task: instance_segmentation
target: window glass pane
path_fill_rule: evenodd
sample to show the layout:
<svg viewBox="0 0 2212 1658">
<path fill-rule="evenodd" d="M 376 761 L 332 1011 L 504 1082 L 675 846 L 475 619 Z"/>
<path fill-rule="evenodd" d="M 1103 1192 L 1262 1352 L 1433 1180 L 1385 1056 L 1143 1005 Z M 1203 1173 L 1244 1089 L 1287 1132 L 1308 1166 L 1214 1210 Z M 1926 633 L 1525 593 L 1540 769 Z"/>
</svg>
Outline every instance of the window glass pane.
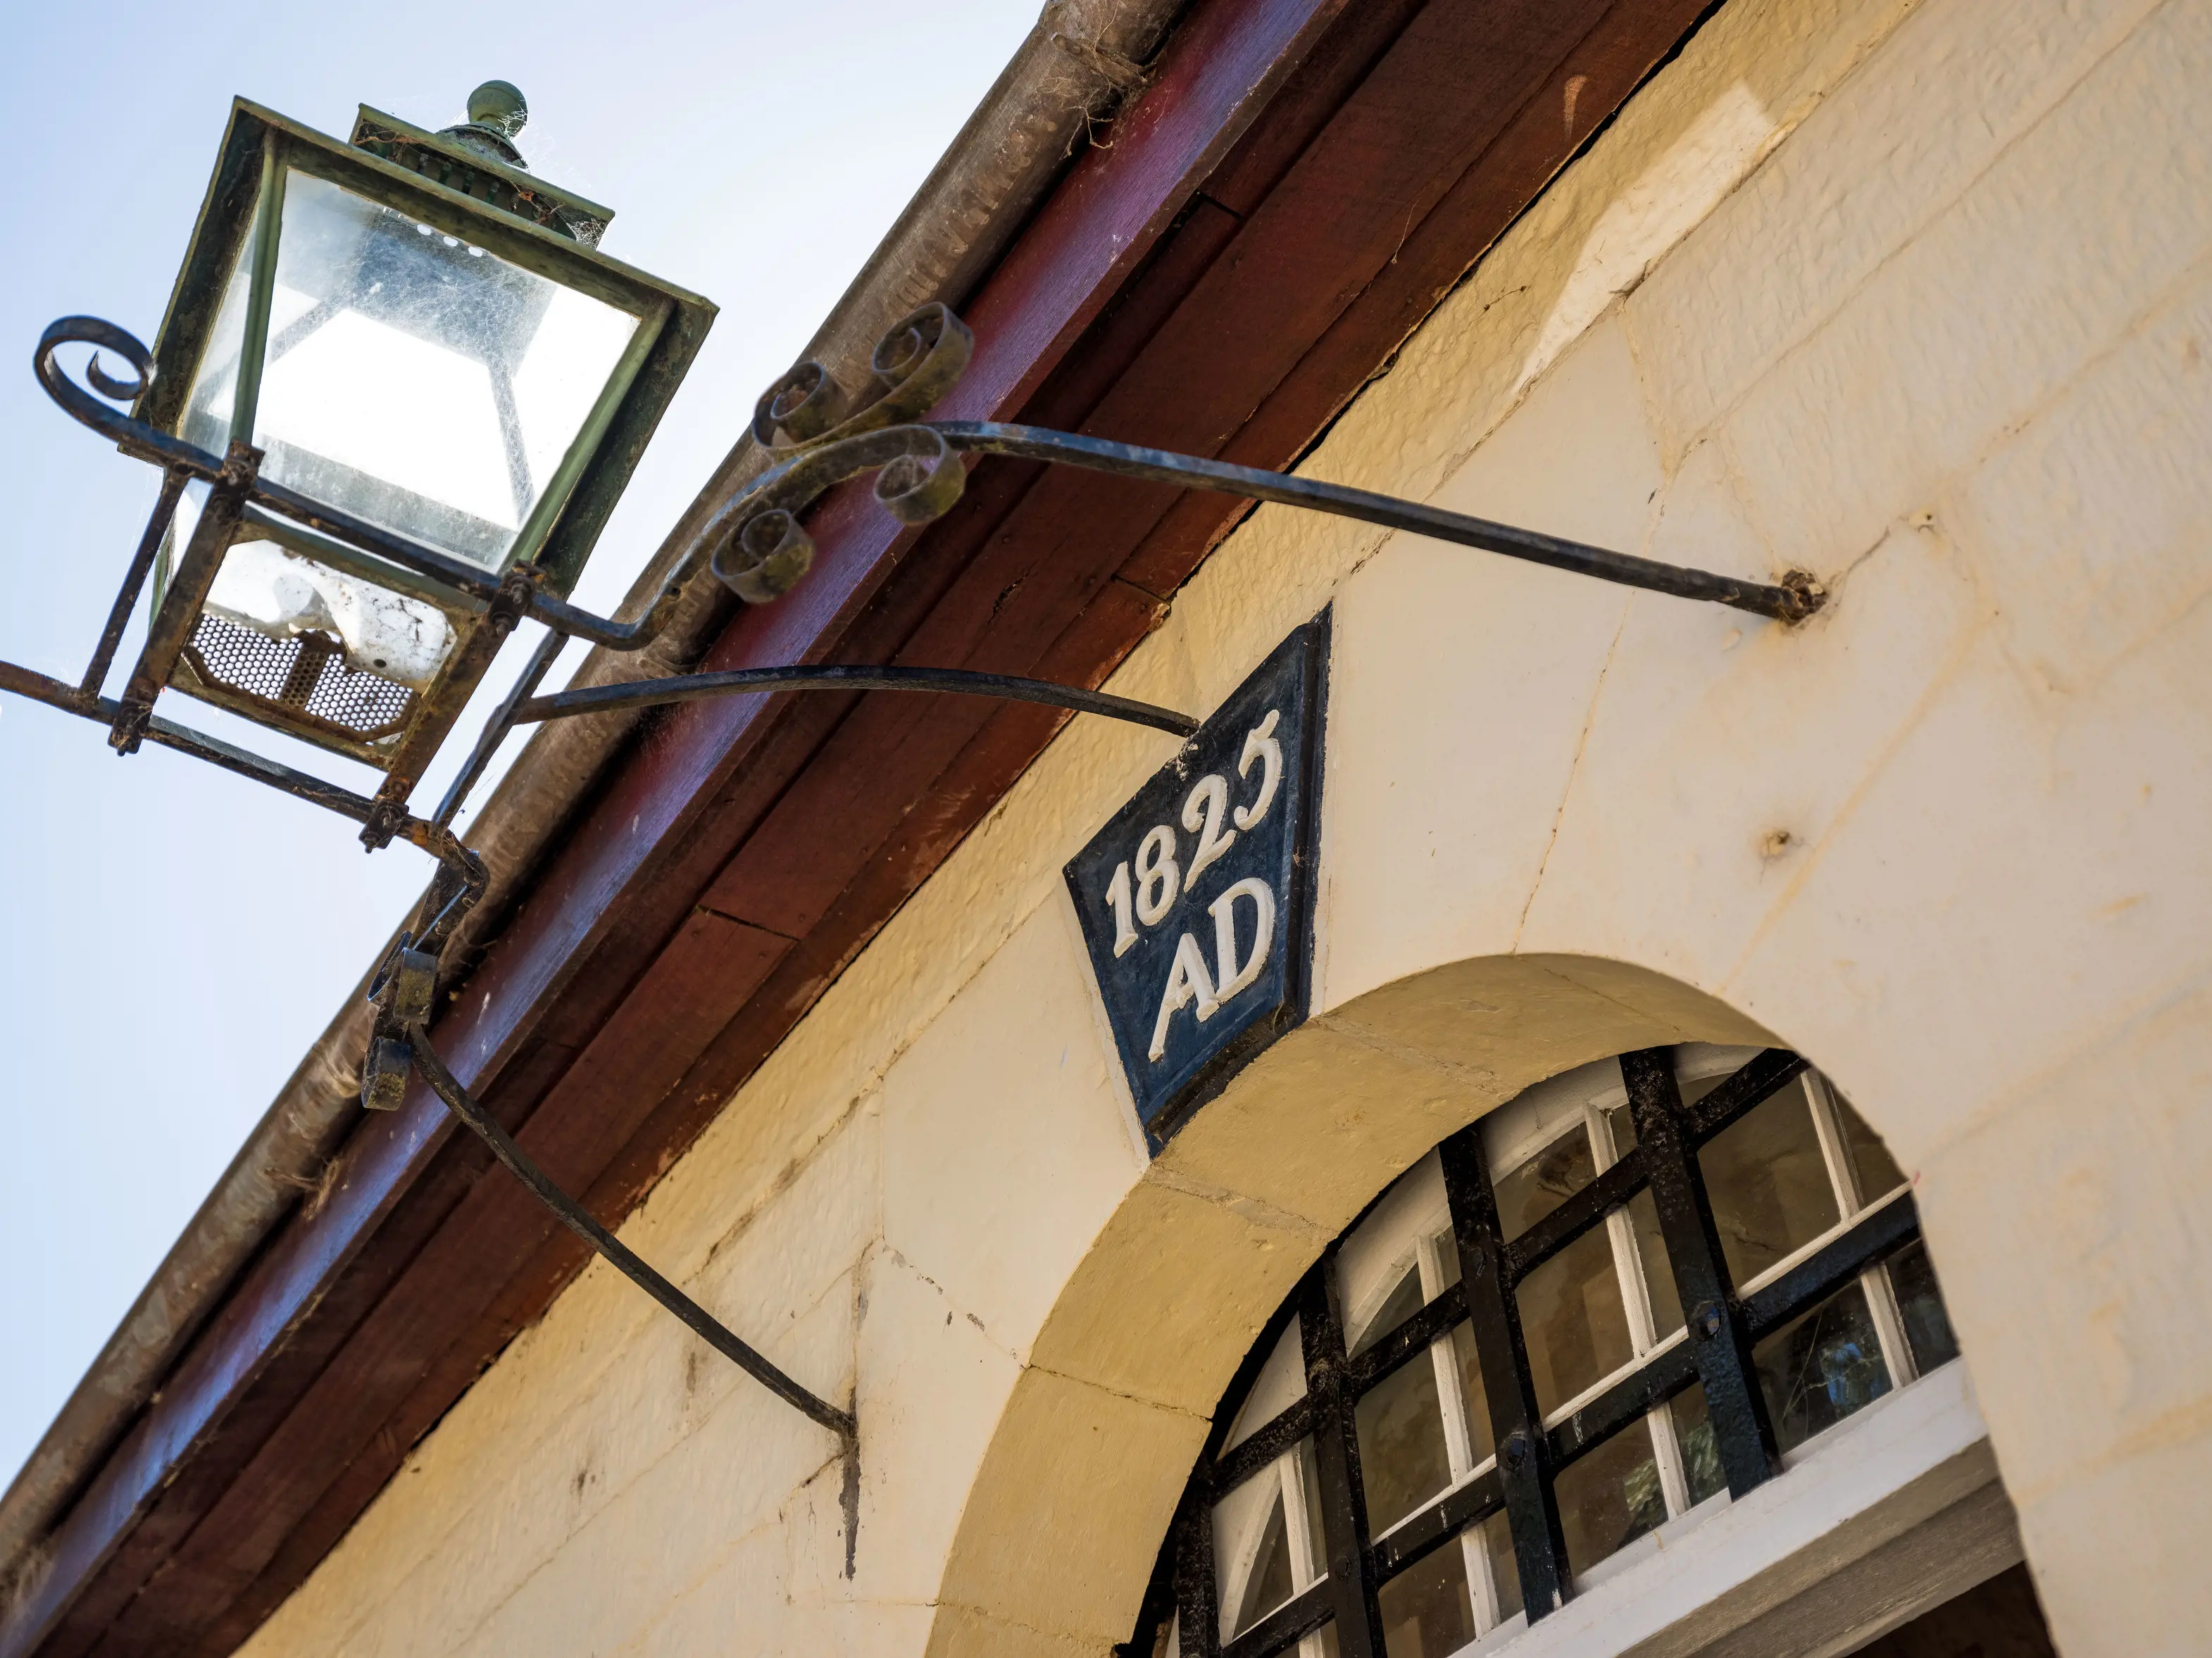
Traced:
<svg viewBox="0 0 2212 1658">
<path fill-rule="evenodd" d="M 1418 1267 L 1409 1266 L 1385 1300 L 1356 1333 L 1349 1351 L 1356 1354 L 1363 1351 L 1387 1335 L 1424 1305 Z"/>
<path fill-rule="evenodd" d="M 1244 1482 L 1216 1505 L 1213 1513 L 1216 1585 L 1219 1598 L 1222 1639 L 1225 1640 L 1247 1629 L 1325 1574 L 1326 1551 L 1319 1514 L 1317 1467 L 1310 1439 L 1262 1473 Z"/>
<path fill-rule="evenodd" d="M 1591 1182 L 1596 1172 L 1587 1131 L 1579 1126 L 1495 1181 L 1495 1188 L 1503 1236 L 1509 1242 Z"/>
<path fill-rule="evenodd" d="M 1445 1489 L 1452 1480 L 1434 1359 L 1431 1351 L 1423 1351 L 1359 1398 L 1354 1412 L 1370 1529 L 1377 1535 Z"/>
<path fill-rule="evenodd" d="M 1480 1547 L 1487 1557 L 1498 1602 L 1497 1620 L 1501 1623 L 1524 1611 L 1509 1520 L 1502 1510 L 1480 1524 Z"/>
<path fill-rule="evenodd" d="M 1906 1182 L 1905 1175 L 1870 1126 L 1839 1096 L 1830 1090 L 1854 1166 L 1863 1204 L 1871 1204 Z"/>
<path fill-rule="evenodd" d="M 1518 1288 L 1517 1301 L 1540 1408 L 1548 1413 L 1630 1360 L 1633 1350 L 1607 1229 L 1595 1227 L 1533 1271 Z"/>
<path fill-rule="evenodd" d="M 178 434 L 186 441 L 218 456 L 224 454 L 230 438 L 239 365 L 258 236 L 258 223 L 250 222 L 201 358 L 178 426 Z"/>
<path fill-rule="evenodd" d="M 1569 1465 L 1554 1481 L 1571 1568 L 1576 1573 L 1586 1571 L 1624 1546 L 1663 1523 L 1667 1517 L 1664 1496 L 1647 1425 L 1640 1419 Z"/>
<path fill-rule="evenodd" d="M 1693 1385 L 1674 1399 L 1670 1406 L 1685 1472 L 1690 1505 L 1693 1507 L 1726 1488 L 1726 1479 L 1720 1461 L 1703 1386 Z"/>
<path fill-rule="evenodd" d="M 204 606 L 205 611 L 236 626 L 280 641 L 313 634 L 336 640 L 345 672 L 372 675 L 414 689 L 427 689 L 452 653 L 456 635 L 446 615 L 435 606 L 291 553 L 271 540 L 240 539 L 228 550 Z M 349 724 L 372 726 L 374 718 L 361 719 L 359 705 L 377 695 L 372 685 L 362 685 L 349 701 L 343 689 L 308 701 L 309 711 L 342 718 L 355 713 Z"/>
<path fill-rule="evenodd" d="M 333 184 L 295 169 L 288 171 L 264 374 L 252 440 L 268 452 L 262 475 L 487 569 L 498 568 L 639 326 L 635 318 L 420 224 Z M 250 264 L 240 260 L 193 386 L 183 424 L 196 441 L 226 426 L 236 382 Z"/>
<path fill-rule="evenodd" d="M 1680 1098 L 1685 1106 L 1695 1104 L 1718 1088 L 1733 1073 L 1722 1072 L 1711 1075 L 1692 1079 L 1679 1079 L 1678 1085 Z"/>
<path fill-rule="evenodd" d="M 1476 1638 L 1477 1629 L 1462 1552 L 1455 1541 L 1436 1550 L 1382 1586 L 1378 1595 L 1385 1637 L 1385 1658 L 1443 1658 Z"/>
<path fill-rule="evenodd" d="M 1451 1339 L 1467 1413 L 1466 1424 L 1472 1467 L 1479 1467 L 1494 1454 L 1494 1438 L 1479 1356 L 1469 1323 L 1462 1323 L 1452 1330 Z"/>
<path fill-rule="evenodd" d="M 1753 1355 L 1780 1449 L 1790 1450 L 1889 1391 L 1891 1382 L 1863 1290 L 1855 1283 L 1758 1343 Z"/>
<path fill-rule="evenodd" d="M 1893 1289 L 1904 1320 L 1915 1365 L 1923 1375 L 1958 1356 L 1958 1345 L 1942 1301 L 1932 1265 L 1923 1243 L 1915 1242 L 1893 1258 L 1888 1266 Z"/>
<path fill-rule="evenodd" d="M 1615 1159 L 1624 1157 L 1638 1144 L 1632 1108 L 1625 1104 L 1607 1109 L 1604 1115 L 1613 1138 Z"/>
<path fill-rule="evenodd" d="M 1739 1287 L 1835 1224 L 1840 1217 L 1802 1086 L 1796 1082 L 1750 1112 L 1705 1145 L 1698 1154 L 1729 1269 Z"/>
<path fill-rule="evenodd" d="M 1683 1326 L 1684 1319 L 1679 1292 L 1660 1230 L 1654 1197 L 1648 1188 L 1632 1199 L 1626 1207 L 1647 1288 L 1655 1340 L 1662 1340 Z"/>
<path fill-rule="evenodd" d="M 1304 1395 L 1305 1385 L 1300 1320 L 1294 1315 L 1258 1375 L 1238 1412 L 1224 1444 L 1224 1449 L 1233 1448 Z"/>
</svg>

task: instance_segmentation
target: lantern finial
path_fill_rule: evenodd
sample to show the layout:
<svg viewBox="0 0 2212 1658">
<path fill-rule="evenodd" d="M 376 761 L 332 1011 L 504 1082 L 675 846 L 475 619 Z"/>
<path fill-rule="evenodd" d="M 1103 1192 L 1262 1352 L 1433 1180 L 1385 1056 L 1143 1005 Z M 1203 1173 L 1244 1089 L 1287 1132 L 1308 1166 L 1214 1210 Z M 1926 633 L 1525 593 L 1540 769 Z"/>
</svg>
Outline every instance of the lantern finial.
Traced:
<svg viewBox="0 0 2212 1658">
<path fill-rule="evenodd" d="M 526 123 L 528 110 L 523 94 L 510 82 L 496 80 L 483 82 L 472 91 L 467 101 L 468 121 L 443 130 L 441 136 L 452 138 L 487 156 L 517 167 L 526 165 L 512 138 Z"/>
<path fill-rule="evenodd" d="M 466 107 L 470 123 L 491 128 L 502 137 L 512 139 L 526 124 L 529 110 L 524 94 L 512 83 L 501 80 L 491 80 L 478 86 L 469 96 Z"/>
</svg>

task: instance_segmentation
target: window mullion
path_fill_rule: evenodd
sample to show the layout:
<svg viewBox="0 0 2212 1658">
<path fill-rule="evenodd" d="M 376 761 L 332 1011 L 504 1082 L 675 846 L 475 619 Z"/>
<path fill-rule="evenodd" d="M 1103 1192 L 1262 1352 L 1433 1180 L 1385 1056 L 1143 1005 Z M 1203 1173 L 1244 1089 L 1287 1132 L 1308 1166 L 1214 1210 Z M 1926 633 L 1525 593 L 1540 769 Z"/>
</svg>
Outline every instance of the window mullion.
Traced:
<svg viewBox="0 0 2212 1658">
<path fill-rule="evenodd" d="M 1525 1608 L 1532 1623 L 1565 1602 L 1571 1590 L 1564 1535 L 1552 1481 L 1550 1441 L 1543 1428 L 1505 1257 L 1495 1198 L 1477 1127 L 1470 1126 L 1447 1139 L 1440 1149 L 1441 1163 L 1467 1294 L 1472 1333 L 1483 1376 L 1500 1479 Z"/>
<path fill-rule="evenodd" d="M 1455 1485 L 1467 1479 L 1481 1459 L 1476 1455 L 1468 1423 L 1468 1413 L 1450 1333 L 1449 1330 L 1432 1342 L 1428 1352 L 1437 1382 L 1450 1476 Z M 1435 1237 L 1425 1236 L 1419 1242 L 1419 1260 L 1425 1300 L 1433 1301 L 1443 1290 L 1440 1246 Z"/>
<path fill-rule="evenodd" d="M 1291 1560 L 1293 1593 L 1302 1594 L 1326 1574 L 1326 1563 L 1313 1557 L 1309 1518 L 1319 1494 L 1308 1490 L 1301 1459 L 1296 1448 L 1284 1455 L 1278 1465 L 1278 1477 L 1283 1495 L 1285 1540 Z"/>
<path fill-rule="evenodd" d="M 1461 1552 L 1478 1639 L 1490 1633 L 1502 1620 L 1499 1597 L 1484 1534 L 1486 1522 L 1478 1522 L 1463 1529 L 1456 1540 Z"/>
<path fill-rule="evenodd" d="M 1777 1473 L 1780 1465 L 1775 1436 L 1754 1369 L 1747 1320 L 1732 1286 L 1702 1176 L 1683 1121 L 1683 1110 L 1670 1048 L 1624 1053 L 1620 1060 L 1663 1239 L 1678 1289 L 1722 1465 L 1732 1496 L 1740 1498 Z"/>
<path fill-rule="evenodd" d="M 1370 1566 L 1370 1533 L 1361 1477 L 1353 1396 L 1347 1384 L 1347 1351 L 1334 1285 L 1335 1248 L 1332 1245 L 1308 1276 L 1301 1290 L 1299 1321 L 1309 1394 L 1313 1401 L 1314 1438 L 1323 1533 L 1339 1649 L 1342 1658 L 1385 1658 L 1376 1586 Z"/>
<path fill-rule="evenodd" d="M 1668 1514 L 1671 1519 L 1686 1512 L 1690 1506 L 1688 1479 L 1670 1406 L 1663 1405 L 1652 1410 L 1644 1419 L 1653 1443 L 1655 1463 L 1658 1472 Z"/>
</svg>

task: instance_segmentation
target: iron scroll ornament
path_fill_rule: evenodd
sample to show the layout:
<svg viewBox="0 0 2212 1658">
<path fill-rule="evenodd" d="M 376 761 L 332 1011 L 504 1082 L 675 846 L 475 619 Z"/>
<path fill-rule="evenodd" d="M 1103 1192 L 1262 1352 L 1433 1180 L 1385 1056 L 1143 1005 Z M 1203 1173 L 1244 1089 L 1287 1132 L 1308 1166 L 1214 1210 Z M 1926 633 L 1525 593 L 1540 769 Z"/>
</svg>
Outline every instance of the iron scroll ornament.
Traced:
<svg viewBox="0 0 2212 1658">
<path fill-rule="evenodd" d="M 119 753 L 149 742 L 193 756 L 354 821 L 370 851 L 404 839 L 437 859 L 438 872 L 371 992 L 377 1016 L 362 1072 L 364 1106 L 397 1108 L 414 1072 L 564 1224 L 711 1345 L 845 1443 L 848 1498 L 856 1491 L 854 1418 L 805 1389 L 644 1263 L 552 1182 L 470 1097 L 430 1048 L 428 1031 L 447 944 L 489 884 L 484 865 L 450 825 L 514 726 L 729 695 L 897 689 L 981 695 L 1116 718 L 1186 738 L 1199 728 L 1191 715 L 1079 687 L 951 668 L 795 664 L 537 694 L 561 648 L 572 637 L 622 653 L 643 650 L 665 633 L 696 580 L 708 570 L 746 604 L 770 604 L 804 580 L 814 559 L 803 515 L 830 488 L 872 472 L 876 498 L 901 522 L 921 525 L 945 514 L 962 496 L 969 456 L 1004 455 L 1319 511 L 1793 623 L 1817 611 L 1826 594 L 1812 576 L 1794 570 L 1773 586 L 1674 566 L 1340 485 L 1040 428 L 926 418 L 959 380 L 974 353 L 974 335 L 945 306 L 933 302 L 898 319 L 874 349 L 868 386 L 849 392 L 818 362 L 802 362 L 762 395 L 751 432 L 773 464 L 708 523 L 634 621 L 620 622 L 570 604 L 527 562 L 489 573 L 260 476 L 261 452 L 235 438 L 220 458 L 114 405 L 143 400 L 155 376 L 152 352 L 121 327 L 92 316 L 66 316 L 46 328 L 33 355 L 37 379 L 64 410 L 165 477 L 85 673 L 76 685 L 0 660 L 0 689 L 105 726 Z M 432 816 L 414 813 L 404 775 L 369 797 L 155 715 L 198 603 L 173 595 L 149 617 L 147 642 L 119 700 L 103 694 L 120 644 L 188 486 L 208 489 L 185 563 L 197 560 L 203 593 L 231 539 L 249 525 L 283 525 L 346 556 L 379 561 L 483 607 L 486 618 L 477 675 L 521 620 L 539 622 L 548 632 Z M 60 367 L 60 349 L 91 347 L 80 386 Z M 109 372 L 103 352 L 128 365 L 129 377 Z"/>
</svg>

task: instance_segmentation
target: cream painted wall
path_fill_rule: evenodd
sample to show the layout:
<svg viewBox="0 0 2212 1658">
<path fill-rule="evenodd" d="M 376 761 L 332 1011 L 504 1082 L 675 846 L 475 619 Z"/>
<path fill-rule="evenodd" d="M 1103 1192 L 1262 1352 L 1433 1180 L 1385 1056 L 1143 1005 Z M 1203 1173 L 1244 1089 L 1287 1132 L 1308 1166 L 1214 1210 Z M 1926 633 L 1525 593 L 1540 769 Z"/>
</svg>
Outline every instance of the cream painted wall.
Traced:
<svg viewBox="0 0 2212 1658">
<path fill-rule="evenodd" d="M 1166 739 L 1099 723 L 1074 725 L 817 1006 L 624 1230 L 625 1238 L 811 1386 L 857 1395 L 864 1455 L 857 1572 L 847 1579 L 833 1444 L 595 1266 L 482 1379 L 248 1651 L 274 1654 L 1102 1653 L 1128 1624 L 1209 1409 L 1259 1322 L 1364 1199 L 1440 1136 L 1542 1074 L 1640 1042 L 1778 1038 L 1831 1071 L 1912 1170 L 1973 1383 L 2053 1626 L 2068 1656 L 2201 1652 L 2212 1594 L 2193 1557 L 2211 1530 L 2212 892 L 2202 847 L 2212 810 L 2212 5 L 2181 0 L 1733 0 L 1448 301 L 1309 462 L 1311 472 L 1760 579 L 1809 567 L 1836 598 L 1799 629 L 1266 507 L 1198 575 L 1112 689 L 1202 710 L 1323 603 L 1338 605 L 1323 837 L 1318 1010 L 1148 1165 L 1101 1027 L 1059 866 L 1170 750 Z"/>
</svg>

